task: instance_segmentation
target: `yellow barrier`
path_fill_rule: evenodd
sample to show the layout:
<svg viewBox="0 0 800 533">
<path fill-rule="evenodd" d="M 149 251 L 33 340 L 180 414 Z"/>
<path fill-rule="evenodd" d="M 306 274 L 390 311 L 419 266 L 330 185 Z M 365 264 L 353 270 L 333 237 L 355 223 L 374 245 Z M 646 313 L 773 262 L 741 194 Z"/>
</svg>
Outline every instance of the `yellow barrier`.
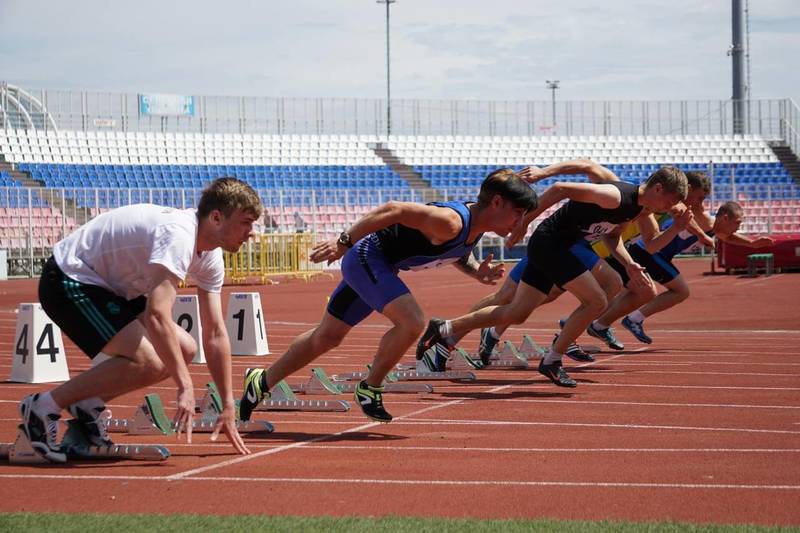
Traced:
<svg viewBox="0 0 800 533">
<path fill-rule="evenodd" d="M 334 276 L 322 270 L 323 265 L 312 263 L 308 257 L 316 236 L 309 233 L 272 233 L 262 234 L 244 244 L 237 253 L 224 253 L 226 277 L 230 283 L 250 283 L 256 279 L 265 284 L 273 282 L 271 278 L 278 277 L 301 278 L 306 281 L 317 276 Z"/>
</svg>

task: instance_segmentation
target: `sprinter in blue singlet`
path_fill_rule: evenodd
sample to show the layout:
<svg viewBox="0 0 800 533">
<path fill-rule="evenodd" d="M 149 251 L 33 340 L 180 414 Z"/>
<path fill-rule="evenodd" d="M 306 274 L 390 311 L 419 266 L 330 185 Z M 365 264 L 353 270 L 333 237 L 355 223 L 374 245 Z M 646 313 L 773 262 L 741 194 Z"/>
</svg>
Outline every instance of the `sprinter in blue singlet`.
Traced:
<svg viewBox="0 0 800 533">
<path fill-rule="evenodd" d="M 352 328 L 374 311 L 381 312 L 394 326 L 382 337 L 367 378 L 359 383 L 355 392 L 356 401 L 367 416 L 383 423 L 393 419 L 382 404 L 383 380 L 425 328 L 423 311 L 399 276 L 400 271 L 428 269 L 450 263 L 483 283 L 494 284 L 503 273 L 503 265 L 492 265 L 489 258 L 480 264 L 471 253 L 484 232 L 493 232 L 501 236 L 507 235 L 519 225 L 525 214 L 536 206 L 536 194 L 512 169 L 500 169 L 489 174 L 481 186 L 477 202 L 449 202 L 426 204 L 389 202 L 369 212 L 336 240 L 318 245 L 312 252 L 311 259 L 316 262 L 342 260 L 342 281 L 332 294 L 325 315 L 318 326 L 295 339 L 284 354 L 267 370 L 247 369 L 239 415 L 245 421 L 254 407 L 267 395 L 269 388 L 339 344 Z"/>
</svg>

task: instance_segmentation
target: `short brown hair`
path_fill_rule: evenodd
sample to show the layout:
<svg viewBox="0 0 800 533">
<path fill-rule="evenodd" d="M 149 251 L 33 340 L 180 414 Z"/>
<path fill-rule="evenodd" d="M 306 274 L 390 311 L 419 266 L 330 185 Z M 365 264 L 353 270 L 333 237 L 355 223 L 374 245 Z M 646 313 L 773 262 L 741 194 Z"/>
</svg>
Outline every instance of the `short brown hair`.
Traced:
<svg viewBox="0 0 800 533">
<path fill-rule="evenodd" d="M 711 180 L 704 172 L 698 171 L 689 171 L 685 173 L 688 185 L 692 189 L 702 189 L 706 195 L 710 194 L 712 185 Z"/>
<path fill-rule="evenodd" d="M 677 193 L 682 200 L 686 199 L 688 192 L 687 178 L 683 171 L 676 167 L 672 166 L 664 166 L 659 169 L 650 176 L 646 182 L 646 189 L 660 183 L 666 193 L 670 194 Z"/>
<path fill-rule="evenodd" d="M 214 210 L 219 210 L 226 217 L 230 217 L 234 211 L 239 210 L 249 212 L 259 218 L 263 211 L 262 203 L 256 191 L 245 182 L 233 177 L 222 177 L 215 180 L 204 189 L 198 204 L 198 217 L 203 218 Z"/>
<path fill-rule="evenodd" d="M 744 211 L 742 207 L 739 203 L 733 201 L 729 201 L 722 204 L 717 210 L 716 216 L 727 215 L 732 218 L 735 218 L 742 215 Z"/>
<path fill-rule="evenodd" d="M 494 171 L 487 175 L 481 184 L 478 196 L 478 205 L 483 207 L 487 206 L 495 195 L 499 195 L 516 206 L 524 208 L 528 211 L 535 209 L 538 204 L 538 199 L 535 192 L 526 181 L 521 178 L 511 168 L 502 168 Z"/>
</svg>

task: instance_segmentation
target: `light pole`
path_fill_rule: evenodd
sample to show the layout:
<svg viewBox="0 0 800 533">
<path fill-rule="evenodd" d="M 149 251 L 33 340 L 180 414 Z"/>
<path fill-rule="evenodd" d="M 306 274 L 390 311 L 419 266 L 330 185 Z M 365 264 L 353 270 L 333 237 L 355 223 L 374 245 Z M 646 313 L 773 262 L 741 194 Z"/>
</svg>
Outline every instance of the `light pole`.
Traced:
<svg viewBox="0 0 800 533">
<path fill-rule="evenodd" d="M 546 80 L 546 87 L 552 91 L 552 123 L 553 135 L 557 134 L 556 133 L 556 91 L 559 87 L 560 80 Z"/>
<path fill-rule="evenodd" d="M 396 0 L 376 0 L 377 3 L 386 5 L 386 73 L 387 101 L 386 105 L 387 113 L 387 122 L 386 126 L 387 132 L 387 138 L 391 133 L 391 106 L 390 61 L 390 5 L 396 2 Z"/>
</svg>

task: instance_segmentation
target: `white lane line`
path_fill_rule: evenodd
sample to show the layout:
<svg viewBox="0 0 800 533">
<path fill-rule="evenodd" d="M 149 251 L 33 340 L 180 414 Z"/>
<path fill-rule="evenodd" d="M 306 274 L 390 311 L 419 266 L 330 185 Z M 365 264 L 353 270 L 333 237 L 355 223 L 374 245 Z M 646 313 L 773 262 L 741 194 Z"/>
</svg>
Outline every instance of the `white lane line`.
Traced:
<svg viewBox="0 0 800 533">
<path fill-rule="evenodd" d="M 694 403 L 641 402 L 621 401 L 601 401 L 572 399 L 543 399 L 521 398 L 499 398 L 493 401 L 529 403 L 562 403 L 566 404 L 626 406 L 633 407 L 639 406 L 644 407 L 656 407 L 687 408 L 691 409 L 702 408 L 745 409 L 757 409 L 796 410 L 800 410 L 800 406 L 778 405 L 728 404 Z"/>
<path fill-rule="evenodd" d="M 186 479 L 193 475 L 224 467 L 291 449 L 305 446 L 316 442 L 323 441 L 340 436 L 344 434 L 363 430 L 381 425 L 377 422 L 373 422 L 344 430 L 331 434 L 323 435 L 307 441 L 297 442 L 276 448 L 256 453 L 246 456 L 241 456 L 230 460 L 215 464 L 210 465 L 171 475 L 166 479 Z M 431 411 L 442 408 L 460 404 L 469 399 L 461 398 L 430 406 L 398 417 L 393 420 L 395 424 L 411 417 Z M 494 393 L 524 382 L 515 382 L 490 389 L 485 393 Z M 592 365 L 595 363 L 589 363 L 579 366 L 583 367 Z M 614 356 L 609 359 L 613 359 L 619 356 Z"/>
<path fill-rule="evenodd" d="M 398 425 L 435 425 L 470 426 L 513 426 L 595 428 L 659 430 L 698 431 L 744 433 L 800 435 L 800 430 L 782 430 L 747 428 L 732 428 L 714 427 L 637 424 L 617 424 L 562 422 L 547 422 L 488 420 L 425 419 L 424 419 L 398 421 Z"/>
<path fill-rule="evenodd" d="M 269 477 L 196 476 L 181 479 L 186 481 L 222 483 L 220 482 L 285 483 L 366 485 L 463 486 L 559 487 L 655 489 L 744 490 L 773 491 L 800 491 L 800 485 L 776 484 L 763 484 L 659 483 L 635 482 L 600 482 L 497 480 L 425 480 L 391 479 L 324 478 Z M 171 479 L 157 476 L 127 476 L 34 474 L 30 475 L 0 474 L 1 479 L 11 479 L 90 480 L 153 481 L 171 481 Z"/>
<path fill-rule="evenodd" d="M 712 372 L 704 371 L 689 371 L 667 370 L 632 370 L 636 374 L 657 374 L 662 375 L 667 374 L 690 375 L 717 376 L 737 376 L 746 377 L 750 376 L 773 377 L 796 378 L 800 377 L 800 374 L 784 373 L 766 373 L 744 372 L 722 372 L 716 371 Z"/>
<path fill-rule="evenodd" d="M 377 422 L 372 422 L 326 435 L 322 435 L 306 441 L 292 443 L 276 448 L 239 457 L 218 463 L 197 468 L 168 476 L 166 479 L 172 480 L 183 479 L 191 479 L 189 476 L 225 467 L 265 456 L 275 454 L 287 450 L 305 446 L 317 442 L 326 440 L 340 436 L 347 433 L 360 431 L 382 425 Z M 458 404 L 464 402 L 464 399 L 458 399 L 447 402 L 430 406 L 395 418 L 392 423 L 396 424 L 404 419 L 448 406 Z M 512 383 L 494 388 L 486 392 L 496 392 L 512 386 L 516 383 Z"/>
<path fill-rule="evenodd" d="M 668 329 L 648 328 L 648 330 L 657 333 L 682 333 L 712 335 L 743 334 L 796 334 L 800 335 L 800 329 L 713 329 L 709 330 L 701 329 Z M 295 326 L 317 326 L 318 322 L 271 321 L 269 320 L 268 325 Z M 514 331 L 522 331 L 551 332 L 555 331 L 555 327 L 544 328 L 524 327 L 512 327 L 507 330 Z M 359 324 L 359 328 L 368 328 L 388 330 L 391 326 L 386 324 Z"/>
<path fill-rule="evenodd" d="M 449 451 L 453 452 L 468 451 L 480 452 L 529 453 L 649 453 L 759 453 L 771 454 L 792 453 L 800 453 L 800 449 L 796 448 L 785 449 L 731 448 L 573 448 L 497 447 L 447 447 L 425 446 L 396 446 L 374 445 L 367 446 L 315 444 L 313 446 L 302 448 L 306 450 L 333 449 L 371 450 L 378 449 L 397 451 Z"/>
<path fill-rule="evenodd" d="M 798 391 L 800 388 L 796 387 L 757 387 L 735 386 L 686 385 L 643 384 L 613 383 L 596 383 L 580 381 L 580 386 L 609 387 L 625 387 L 648 388 L 692 389 L 715 390 L 738 390 L 742 391 L 746 390 L 765 391 L 777 392 L 778 391 Z"/>
</svg>

